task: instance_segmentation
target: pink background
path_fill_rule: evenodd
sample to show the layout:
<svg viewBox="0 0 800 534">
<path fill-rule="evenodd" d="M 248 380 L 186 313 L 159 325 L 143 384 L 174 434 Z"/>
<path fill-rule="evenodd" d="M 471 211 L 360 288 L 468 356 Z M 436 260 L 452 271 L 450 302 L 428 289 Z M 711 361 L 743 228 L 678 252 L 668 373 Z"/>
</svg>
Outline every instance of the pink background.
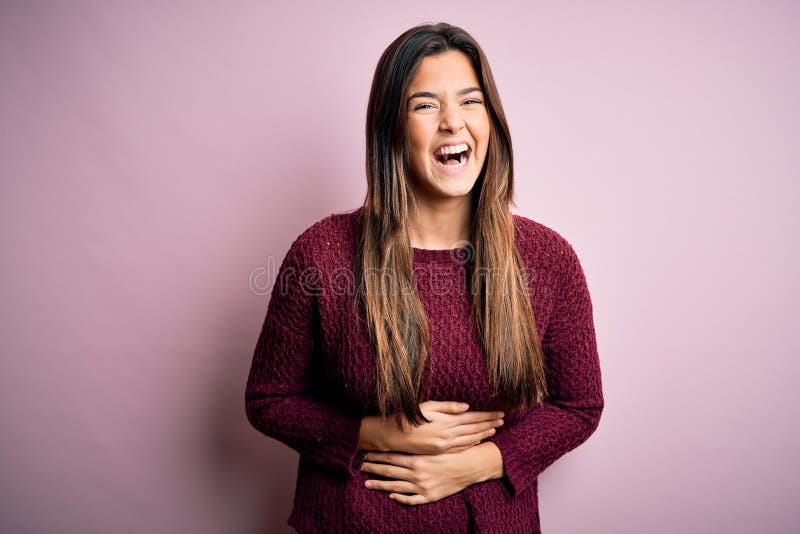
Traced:
<svg viewBox="0 0 800 534">
<path fill-rule="evenodd" d="M 516 156 L 517 211 L 567 236 L 581 258 L 593 298 L 606 401 L 601 426 L 587 442 L 552 465 L 540 476 L 541 525 L 548 534 L 586 532 L 623 534 L 687 532 L 784 533 L 800 531 L 799 372 L 797 335 L 798 265 L 800 11 L 796 3 L 771 1 L 637 2 L 403 2 L 379 7 L 368 2 L 167 2 L 4 2 L 0 8 L 0 147 L 2 240 L 0 418 L 0 532 L 71 532 L 226 533 L 287 532 L 298 455 L 250 427 L 244 413 L 244 386 L 274 270 L 295 237 L 316 219 L 359 205 L 365 192 L 363 134 L 369 83 L 380 53 L 399 33 L 418 22 L 445 20 L 465 28 L 479 40 L 491 63 L 511 127 Z"/>
</svg>

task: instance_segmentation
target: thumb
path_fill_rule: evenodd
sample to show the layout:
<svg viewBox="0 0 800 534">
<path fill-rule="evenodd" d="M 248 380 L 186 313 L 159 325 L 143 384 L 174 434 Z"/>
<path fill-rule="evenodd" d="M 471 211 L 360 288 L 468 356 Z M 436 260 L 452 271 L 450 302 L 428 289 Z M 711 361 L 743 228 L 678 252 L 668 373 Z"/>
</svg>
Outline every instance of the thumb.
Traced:
<svg viewBox="0 0 800 534">
<path fill-rule="evenodd" d="M 438 412 L 455 414 L 463 412 L 469 409 L 469 404 L 455 401 L 427 401 L 428 408 Z"/>
</svg>

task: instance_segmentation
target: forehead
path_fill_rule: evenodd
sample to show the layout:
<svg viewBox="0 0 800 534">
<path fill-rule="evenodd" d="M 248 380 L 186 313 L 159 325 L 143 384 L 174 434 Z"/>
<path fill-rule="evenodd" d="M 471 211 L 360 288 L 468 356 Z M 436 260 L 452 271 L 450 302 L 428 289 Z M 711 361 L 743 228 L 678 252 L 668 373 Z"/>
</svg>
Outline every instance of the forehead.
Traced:
<svg viewBox="0 0 800 534">
<path fill-rule="evenodd" d="M 474 69 L 467 55 L 459 51 L 451 50 L 444 53 L 425 57 L 419 67 L 409 86 L 409 93 L 422 90 L 431 90 L 435 93 L 439 90 L 460 89 L 469 85 L 474 86 L 480 86 Z"/>
</svg>

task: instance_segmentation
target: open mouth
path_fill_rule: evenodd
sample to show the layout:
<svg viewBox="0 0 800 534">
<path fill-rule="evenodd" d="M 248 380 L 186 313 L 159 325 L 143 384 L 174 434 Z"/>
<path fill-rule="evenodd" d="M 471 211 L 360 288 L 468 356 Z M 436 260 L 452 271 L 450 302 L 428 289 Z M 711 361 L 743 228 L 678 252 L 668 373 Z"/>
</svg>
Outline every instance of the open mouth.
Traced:
<svg viewBox="0 0 800 534">
<path fill-rule="evenodd" d="M 463 165 L 468 160 L 472 150 L 469 148 L 466 150 L 461 152 L 450 154 L 434 154 L 434 158 L 441 166 L 452 167 Z"/>
</svg>

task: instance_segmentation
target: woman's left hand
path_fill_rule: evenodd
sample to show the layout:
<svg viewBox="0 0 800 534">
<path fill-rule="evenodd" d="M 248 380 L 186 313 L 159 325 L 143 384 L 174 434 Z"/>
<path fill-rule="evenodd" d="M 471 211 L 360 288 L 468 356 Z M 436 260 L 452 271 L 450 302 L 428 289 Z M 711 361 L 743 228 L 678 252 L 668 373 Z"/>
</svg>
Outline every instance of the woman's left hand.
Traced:
<svg viewBox="0 0 800 534">
<path fill-rule="evenodd" d="M 481 480 L 480 468 L 473 456 L 475 447 L 463 451 L 434 455 L 407 454 L 400 452 L 388 452 L 370 451 L 364 457 L 362 471 L 376 474 L 391 480 L 369 479 L 366 483 L 367 488 L 391 492 L 389 497 L 403 504 L 413 505 L 434 502 L 456 493 Z"/>
</svg>

